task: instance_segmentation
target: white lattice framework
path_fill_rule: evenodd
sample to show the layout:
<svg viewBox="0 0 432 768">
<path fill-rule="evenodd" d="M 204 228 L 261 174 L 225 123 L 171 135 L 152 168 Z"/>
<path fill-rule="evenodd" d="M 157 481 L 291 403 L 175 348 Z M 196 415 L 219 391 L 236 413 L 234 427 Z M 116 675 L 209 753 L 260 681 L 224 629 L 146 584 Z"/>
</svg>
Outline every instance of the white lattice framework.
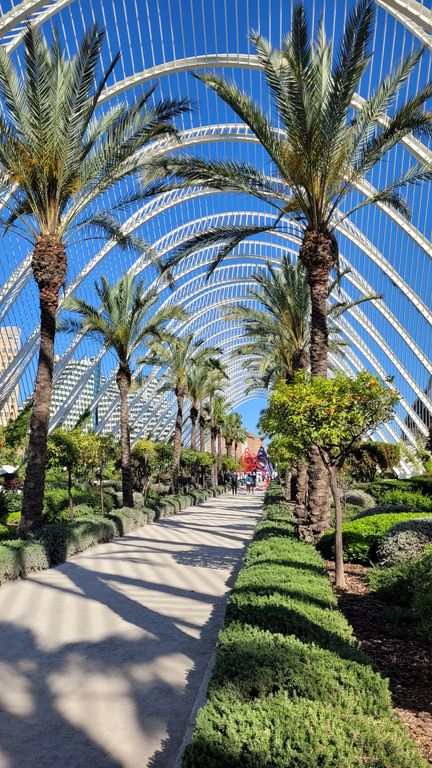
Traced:
<svg viewBox="0 0 432 768">
<path fill-rule="evenodd" d="M 96 20 L 107 27 L 107 52 L 112 56 L 119 48 L 123 54 L 115 78 L 103 92 L 100 108 L 119 99 L 133 99 L 135 93 L 157 80 L 163 95 L 188 94 L 201 108 L 180 121 L 184 148 L 205 155 L 246 159 L 265 168 L 265 159 L 253 136 L 214 95 L 189 76 L 194 70 L 221 69 L 270 110 L 267 92 L 247 40 L 247 29 L 259 28 L 277 44 L 289 26 L 292 4 L 272 0 L 141 0 L 59 0 L 52 2 L 2 0 L 0 26 L 1 43 L 20 57 L 23 26 L 29 21 L 48 30 L 56 23 L 68 53 L 73 53 L 84 29 Z M 385 207 L 368 209 L 341 223 L 339 231 L 343 267 L 350 266 L 343 294 L 348 299 L 375 292 L 383 298 L 354 310 L 340 320 L 340 327 L 352 346 L 341 366 L 350 373 L 367 366 L 383 377 L 392 375 L 403 397 L 394 423 L 380 432 L 387 439 L 398 439 L 401 433 L 413 443 L 413 431 L 426 434 L 432 385 L 430 284 L 432 277 L 432 259 L 429 187 L 424 185 L 407 193 L 415 214 L 410 224 Z M 242 327 L 237 323 L 225 321 L 219 306 L 247 300 L 253 272 L 269 259 L 276 264 L 282 252 L 290 251 L 295 259 L 299 232 L 293 231 L 243 243 L 206 284 L 203 276 L 213 254 L 212 248 L 196 253 L 179 267 L 174 292 L 160 284 L 160 304 L 177 301 L 190 310 L 191 318 L 179 332 L 194 331 L 222 347 L 229 370 L 229 395 L 233 408 L 263 392 L 245 393 L 245 373 L 239 360 L 231 358 L 231 353 L 242 341 Z M 166 194 L 138 208 L 123 224 L 126 231 L 139 231 L 164 255 L 193 232 L 215 223 L 266 223 L 275 218 L 255 202 L 196 189 Z M 2 401 L 19 387 L 21 401 L 31 392 L 39 334 L 35 291 L 30 270 L 30 255 L 22 242 L 4 243 L 0 292 L 0 325 L 20 327 L 23 345 L 0 376 Z M 358 108 L 378 79 L 387 73 L 389 59 L 399 59 L 421 40 L 428 50 L 421 68 L 408 82 L 407 91 L 421 86 L 431 78 L 432 12 L 426 3 L 413 0 L 378 0 L 373 62 L 351 106 Z M 94 300 L 93 279 L 105 273 L 113 282 L 126 270 L 142 275 L 149 285 L 156 283 L 156 271 L 150 262 L 120 253 L 112 242 L 101 248 L 85 242 L 71 251 L 67 293 L 77 290 L 86 298 Z M 62 422 L 99 365 L 106 381 L 90 402 L 93 410 L 113 388 L 113 361 L 85 339 L 59 338 L 55 381 L 76 358 L 91 357 L 88 367 L 52 418 L 52 427 Z M 171 430 L 174 403 L 168 394 L 146 402 L 141 391 L 131 397 L 131 407 L 137 407 L 135 438 L 148 432 L 166 437 Z M 415 160 L 432 161 L 431 147 L 410 136 L 369 178 L 357 185 L 358 199 L 383 183 L 394 170 Z M 322 15 L 330 34 L 336 34 L 354 0 L 308 0 L 309 12 L 315 22 Z M 113 392 L 109 411 L 98 427 L 102 430 L 116 417 L 119 401 Z M 152 371 L 144 380 L 144 386 L 163 375 L 163 371 Z"/>
</svg>

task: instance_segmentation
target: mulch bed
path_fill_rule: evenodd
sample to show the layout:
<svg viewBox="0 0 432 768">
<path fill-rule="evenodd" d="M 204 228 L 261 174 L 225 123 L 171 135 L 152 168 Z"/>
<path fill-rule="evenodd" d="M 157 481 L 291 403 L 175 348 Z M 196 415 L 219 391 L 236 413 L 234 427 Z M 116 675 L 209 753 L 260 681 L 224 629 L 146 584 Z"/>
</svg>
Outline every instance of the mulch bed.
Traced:
<svg viewBox="0 0 432 768">
<path fill-rule="evenodd" d="M 432 765 L 432 647 L 418 636 L 416 619 L 407 611 L 394 609 L 368 592 L 364 577 L 367 570 L 364 566 L 349 564 L 346 568 L 346 589 L 337 591 L 340 608 L 350 623 L 365 652 L 371 657 L 382 674 L 389 679 L 394 707 L 407 727 L 425 757 Z M 334 581 L 334 562 L 328 562 L 327 567 L 332 581 Z"/>
</svg>

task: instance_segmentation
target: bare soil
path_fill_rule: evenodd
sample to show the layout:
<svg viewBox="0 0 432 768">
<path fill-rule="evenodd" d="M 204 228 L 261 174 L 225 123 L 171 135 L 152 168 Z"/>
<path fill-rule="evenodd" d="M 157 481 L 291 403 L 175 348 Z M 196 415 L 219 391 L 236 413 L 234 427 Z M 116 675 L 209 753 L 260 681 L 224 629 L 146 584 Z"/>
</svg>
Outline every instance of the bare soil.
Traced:
<svg viewBox="0 0 432 768">
<path fill-rule="evenodd" d="M 394 708 L 405 724 L 426 759 L 432 764 L 432 647 L 419 634 L 417 621 L 410 611 L 397 608 L 381 601 L 368 591 L 365 576 L 367 568 L 361 565 L 347 564 L 346 569 L 346 588 L 337 590 L 339 606 L 352 626 L 355 634 L 365 652 L 369 655 L 383 675 L 389 679 Z M 333 583 L 334 581 L 334 562 L 328 562 L 327 567 Z"/>
</svg>

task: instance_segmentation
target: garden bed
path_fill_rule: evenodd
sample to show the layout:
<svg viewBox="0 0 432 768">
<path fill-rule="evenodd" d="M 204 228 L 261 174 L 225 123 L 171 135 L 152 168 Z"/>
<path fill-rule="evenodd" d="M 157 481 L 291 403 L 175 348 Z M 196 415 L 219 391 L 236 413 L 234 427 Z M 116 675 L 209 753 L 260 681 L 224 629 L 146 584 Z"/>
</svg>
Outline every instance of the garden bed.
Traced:
<svg viewBox="0 0 432 768">
<path fill-rule="evenodd" d="M 383 602 L 368 590 L 365 579 L 367 568 L 357 564 L 348 564 L 346 568 L 346 589 L 337 591 L 339 607 L 351 625 L 364 650 L 376 664 L 383 675 L 388 678 L 394 707 L 407 727 L 425 757 L 432 765 L 432 682 L 431 645 L 421 637 L 418 631 L 418 623 L 411 611 L 395 607 Z M 327 565 L 330 576 L 334 577 L 334 563 L 328 561 Z"/>
</svg>

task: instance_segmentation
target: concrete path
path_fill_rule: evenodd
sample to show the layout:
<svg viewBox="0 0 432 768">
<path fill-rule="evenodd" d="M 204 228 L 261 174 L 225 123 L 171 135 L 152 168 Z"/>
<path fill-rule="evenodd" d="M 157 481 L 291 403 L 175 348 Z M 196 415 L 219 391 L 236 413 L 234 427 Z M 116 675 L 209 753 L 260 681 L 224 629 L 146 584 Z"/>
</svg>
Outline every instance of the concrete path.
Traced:
<svg viewBox="0 0 432 768">
<path fill-rule="evenodd" d="M 170 768 L 174 766 L 223 621 L 226 596 L 252 534 L 262 499 L 241 493 L 236 497 L 225 495 L 183 513 L 82 553 L 60 567 L 0 588 L 0 768 Z"/>
</svg>

